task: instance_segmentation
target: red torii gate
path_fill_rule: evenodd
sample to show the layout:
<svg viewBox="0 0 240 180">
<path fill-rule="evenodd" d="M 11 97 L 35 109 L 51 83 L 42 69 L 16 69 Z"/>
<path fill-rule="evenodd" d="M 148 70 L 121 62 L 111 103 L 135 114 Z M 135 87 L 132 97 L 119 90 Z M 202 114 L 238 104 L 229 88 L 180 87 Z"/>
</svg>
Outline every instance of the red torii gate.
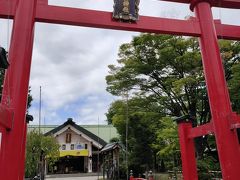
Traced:
<svg viewBox="0 0 240 180">
<path fill-rule="evenodd" d="M 0 105 L 0 180 L 22 180 L 24 176 L 24 165 L 25 155 L 26 133 L 27 128 L 25 118 L 27 99 L 32 53 L 35 22 L 41 22 L 80 26 L 122 30 L 166 34 L 192 36 L 199 37 L 203 62 L 205 76 L 211 109 L 212 119 L 210 123 L 196 128 L 192 128 L 190 123 L 184 121 L 179 124 L 179 129 L 181 152 L 183 167 L 184 180 L 193 180 L 198 179 L 197 174 L 193 138 L 210 133 L 214 133 L 216 137 L 216 141 L 221 167 L 223 179 L 238 180 L 240 173 L 240 148 L 236 132 L 236 128 L 240 127 L 240 122 L 237 115 L 232 112 L 229 96 L 217 41 L 217 36 L 225 39 L 240 40 L 240 26 L 225 25 L 218 21 L 214 21 L 212 15 L 211 6 L 240 9 L 240 0 L 165 0 L 173 2 L 186 3 L 190 4 L 190 8 L 195 11 L 196 17 L 188 20 L 181 20 L 140 16 L 140 20 L 136 23 L 122 23 L 112 20 L 112 13 L 108 12 L 53 6 L 48 5 L 48 0 L 0 0 L 0 18 L 9 18 L 14 19 L 11 42 L 9 53 L 10 66 L 6 73 L 2 97 L 2 101 Z"/>
</svg>

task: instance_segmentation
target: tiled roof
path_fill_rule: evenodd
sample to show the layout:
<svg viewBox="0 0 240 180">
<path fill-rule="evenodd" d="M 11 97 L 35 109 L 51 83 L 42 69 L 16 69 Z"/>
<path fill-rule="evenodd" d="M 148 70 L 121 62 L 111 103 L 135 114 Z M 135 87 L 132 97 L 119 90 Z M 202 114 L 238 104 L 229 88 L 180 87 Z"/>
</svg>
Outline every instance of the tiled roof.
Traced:
<svg viewBox="0 0 240 180">
<path fill-rule="evenodd" d="M 119 137 L 119 133 L 118 135 L 116 128 L 111 125 L 105 125 L 99 124 L 101 125 L 77 125 L 92 133 L 98 137 L 99 137 L 106 142 L 109 142 L 112 138 Z M 47 133 L 52 130 L 60 126 L 58 125 L 42 125 L 40 126 L 40 130 L 43 134 Z M 28 132 L 35 130 L 37 130 L 38 132 L 39 126 L 40 125 L 28 125 Z"/>
<path fill-rule="evenodd" d="M 122 145 L 121 145 L 117 142 L 112 142 L 114 143 L 110 143 L 105 146 L 101 151 L 101 152 L 105 152 L 113 150 L 117 148 L 123 149 L 121 148 L 123 148 Z"/>
<path fill-rule="evenodd" d="M 102 139 L 89 131 L 78 125 L 71 119 L 73 118 L 69 118 L 66 122 L 59 126 L 51 130 L 46 133 L 45 134 L 45 135 L 49 135 L 54 134 L 62 129 L 66 126 L 69 125 L 73 126 L 73 127 L 81 132 L 92 139 L 97 142 L 103 146 L 104 146 L 108 143 L 106 142 Z"/>
</svg>

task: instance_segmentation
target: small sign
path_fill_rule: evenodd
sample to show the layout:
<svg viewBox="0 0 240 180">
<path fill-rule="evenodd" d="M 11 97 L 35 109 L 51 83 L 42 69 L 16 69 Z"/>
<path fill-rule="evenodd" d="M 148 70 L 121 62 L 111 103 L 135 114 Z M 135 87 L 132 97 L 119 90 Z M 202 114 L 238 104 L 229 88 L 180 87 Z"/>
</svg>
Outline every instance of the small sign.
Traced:
<svg viewBox="0 0 240 180">
<path fill-rule="evenodd" d="M 84 145 L 82 144 L 77 144 L 76 147 L 76 149 L 81 150 L 79 149 L 84 149 Z"/>
<path fill-rule="evenodd" d="M 114 0 L 114 4 L 113 9 L 114 7 L 113 14 L 113 18 L 118 20 L 122 20 L 126 22 L 129 22 L 138 20 L 139 16 L 138 14 L 139 8 L 139 4 L 140 0 Z"/>
</svg>

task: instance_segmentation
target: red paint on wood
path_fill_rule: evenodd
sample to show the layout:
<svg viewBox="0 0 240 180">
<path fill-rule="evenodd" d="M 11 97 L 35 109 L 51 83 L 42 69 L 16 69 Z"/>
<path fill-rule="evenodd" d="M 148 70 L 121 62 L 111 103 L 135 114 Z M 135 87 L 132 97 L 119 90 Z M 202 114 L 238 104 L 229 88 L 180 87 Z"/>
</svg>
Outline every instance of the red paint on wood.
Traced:
<svg viewBox="0 0 240 180">
<path fill-rule="evenodd" d="M 26 131 L 26 121 L 25 117 L 27 104 L 28 88 L 30 74 L 30 70 L 32 53 L 34 29 L 34 25 L 36 6 L 36 0 L 19 0 L 16 10 L 13 26 L 13 30 L 9 54 L 10 67 L 8 68 L 4 82 L 2 101 L 2 105 L 13 109 L 14 117 L 12 130 L 5 132 L 2 141 L 3 147 L 1 150 L 2 157 L 0 165 L 0 179 L 5 180 L 23 180 L 24 176 L 24 161 L 25 153 Z"/>
<path fill-rule="evenodd" d="M 193 138 L 206 135 L 211 133 L 215 133 L 214 132 L 213 128 L 212 123 L 208 123 L 200 126 L 196 127 L 195 127 L 191 129 L 190 130 L 188 136 L 188 138 Z"/>
<path fill-rule="evenodd" d="M 215 133 L 216 141 L 223 179 L 225 180 L 229 179 L 234 180 L 239 178 L 240 158 L 240 148 L 238 142 L 237 136 L 235 131 L 230 131 L 230 122 L 229 120 L 232 116 L 232 110 L 224 73 L 217 37 L 215 30 L 211 9 L 209 2 L 199 2 L 195 8 L 195 12 L 196 16 L 199 20 L 201 31 L 200 44 L 203 62 L 204 71 L 210 106 L 212 119 L 213 127 Z"/>
<path fill-rule="evenodd" d="M 178 124 L 178 128 L 180 147 L 181 152 L 182 168 L 184 180 L 197 180 L 198 178 L 197 173 L 197 169 L 195 155 L 194 141 L 193 138 L 188 138 L 188 135 L 190 131 L 192 128 L 192 126 L 190 122 L 182 122 Z"/>
<path fill-rule="evenodd" d="M 12 128 L 13 122 L 12 123 L 13 117 L 13 113 L 7 108 L 0 104 L 0 125 L 4 126 L 6 129 L 10 130 Z"/>
</svg>

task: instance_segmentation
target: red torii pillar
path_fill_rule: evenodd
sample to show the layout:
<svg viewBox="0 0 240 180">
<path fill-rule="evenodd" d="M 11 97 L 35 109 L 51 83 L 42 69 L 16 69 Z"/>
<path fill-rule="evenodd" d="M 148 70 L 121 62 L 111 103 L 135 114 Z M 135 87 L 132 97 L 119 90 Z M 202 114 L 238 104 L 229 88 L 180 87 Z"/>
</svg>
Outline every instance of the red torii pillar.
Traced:
<svg viewBox="0 0 240 180">
<path fill-rule="evenodd" d="M 11 65 L 7 72 L 4 85 L 2 101 L 0 107 L 0 131 L 2 140 L 0 145 L 0 180 L 22 180 L 24 176 L 24 165 L 26 133 L 26 125 L 25 118 L 32 51 L 35 21 L 44 22 L 102 28 L 158 33 L 179 35 L 200 36 L 200 42 L 203 59 L 203 62 L 213 122 L 193 129 L 187 122 L 179 125 L 181 151 L 183 160 L 183 169 L 184 179 L 190 180 L 197 179 L 196 162 L 194 155 L 194 151 L 193 138 L 207 134 L 211 132 L 215 133 L 223 177 L 225 179 L 238 180 L 237 174 L 240 167 L 240 153 L 238 141 L 235 128 L 240 126 L 240 122 L 232 111 L 223 71 L 214 23 L 212 17 L 210 5 L 208 1 L 200 0 L 193 0 L 190 7 L 195 10 L 198 21 L 192 20 L 187 21 L 183 20 L 175 20 L 160 18 L 146 17 L 142 16 L 137 24 L 119 23 L 111 20 L 111 13 L 89 10 L 49 6 L 46 0 L 0 0 L 3 6 L 0 6 L 1 17 L 10 18 L 14 18 L 14 22 L 10 50 L 10 61 Z M 221 25 L 220 22 L 217 26 L 219 36 L 231 39 L 240 39 L 238 31 L 239 27 L 235 26 Z M 226 7 L 234 8 L 235 4 L 239 8 L 240 4 L 238 0 L 221 0 L 222 4 Z M 173 1 L 189 3 L 189 0 L 165 0 L 168 1 Z M 218 1 L 212 0 L 214 6 L 218 5 Z M 221 32 L 219 34 L 219 28 L 223 28 Z M 99 19 L 95 16 L 102 17 Z"/>
<path fill-rule="evenodd" d="M 197 1 L 195 7 L 195 12 L 196 16 L 199 20 L 201 31 L 200 43 L 204 70 L 208 93 L 210 106 L 213 125 L 219 157 L 222 174 L 224 180 L 230 179 L 232 180 L 236 180 L 240 178 L 240 147 L 237 136 L 236 129 L 231 129 L 231 120 L 234 118 L 230 102 L 230 99 L 225 78 L 224 71 L 219 48 L 210 5 L 209 1 L 203 2 Z"/>
<path fill-rule="evenodd" d="M 2 138 L 1 148 L 0 153 L 0 180 L 23 180 L 25 171 L 24 167 L 25 159 L 25 154 L 26 132 L 27 127 L 25 118 L 26 114 L 27 101 L 29 82 L 30 72 L 32 53 L 34 33 L 34 28 L 37 0 L 18 0 L 17 3 L 16 10 L 14 18 L 12 35 L 10 48 L 9 52 L 10 66 L 6 73 L 4 84 L 1 106 L 10 110 L 13 117 L 8 118 L 8 122 L 12 122 L 12 124 L 7 124 L 11 130 L 9 131 L 5 128 L 1 128 Z M 15 149 L 19 149 L 17 154 Z"/>
<path fill-rule="evenodd" d="M 192 0 L 190 6 L 191 10 L 194 10 L 199 21 L 201 33 L 199 39 L 202 57 L 204 71 L 210 106 L 212 118 L 211 123 L 192 129 L 190 121 L 185 121 L 179 122 L 178 126 L 182 161 L 182 165 L 184 180 L 198 180 L 194 145 L 193 138 L 214 132 L 215 136 L 222 174 L 223 180 L 238 180 L 240 177 L 240 146 L 238 140 L 236 129 L 239 125 L 239 121 L 235 114 L 232 111 L 229 95 L 224 74 L 224 70 L 222 62 L 213 18 L 211 8 L 210 0 Z"/>
</svg>

